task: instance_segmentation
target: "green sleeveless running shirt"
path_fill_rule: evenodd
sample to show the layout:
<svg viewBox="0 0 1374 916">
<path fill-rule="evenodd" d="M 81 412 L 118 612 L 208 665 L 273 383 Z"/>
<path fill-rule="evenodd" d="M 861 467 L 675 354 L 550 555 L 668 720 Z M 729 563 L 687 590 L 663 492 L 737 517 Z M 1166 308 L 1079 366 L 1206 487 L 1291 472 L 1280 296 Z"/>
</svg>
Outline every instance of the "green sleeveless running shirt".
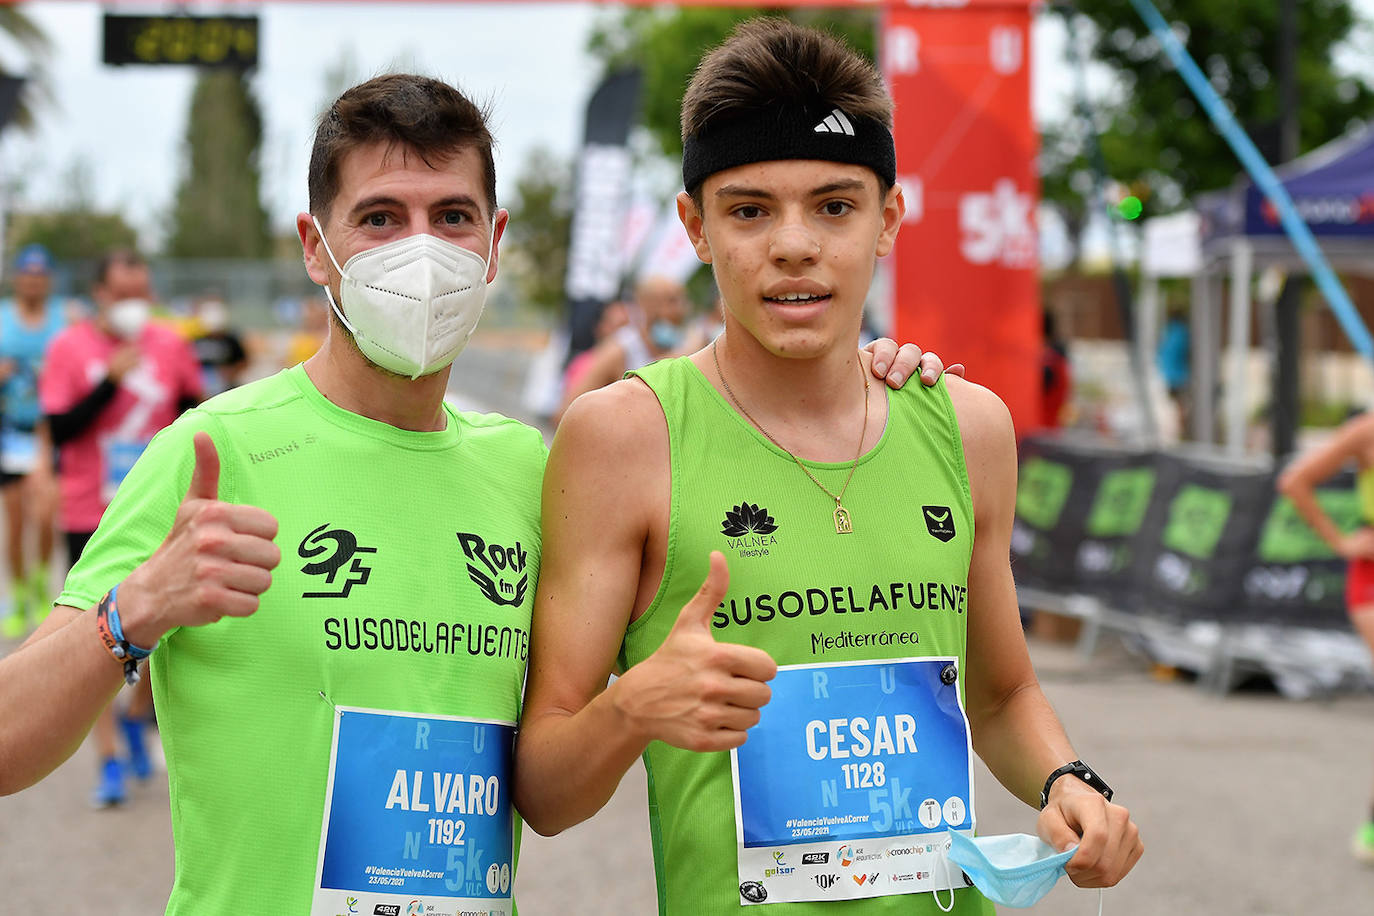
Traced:
<svg viewBox="0 0 1374 916">
<path fill-rule="evenodd" d="M 671 468 L 670 524 L 663 582 L 648 609 L 628 628 L 618 662 L 625 669 L 656 651 L 707 574 L 709 551 L 722 550 L 730 568 L 729 592 L 712 622 L 717 640 L 763 647 L 780 666 L 953 655 L 962 671 L 965 652 L 967 578 L 974 534 L 971 501 L 958 424 L 943 380 L 933 389 L 915 385 L 888 394 L 889 417 L 880 442 L 860 459 L 842 502 L 852 518 L 853 533 L 836 534 L 833 500 L 811 482 L 788 454 L 768 441 L 727 403 L 688 359 L 659 361 L 634 373 L 653 389 L 667 418 Z M 715 914 L 739 912 L 741 899 L 730 753 L 692 753 L 656 741 L 645 751 L 660 914 Z M 812 913 L 939 914 L 929 892 L 860 900 L 769 904 L 758 911 L 766 916 Z M 852 462 L 805 464 L 832 493 L 839 493 Z M 973 888 L 956 891 L 955 914 L 991 913 L 992 908 Z"/>
<path fill-rule="evenodd" d="M 1356 476 L 1356 487 L 1362 521 L 1365 525 L 1374 526 L 1374 467 L 1366 467 L 1359 470 Z"/>
<path fill-rule="evenodd" d="M 158 722 L 167 757 L 176 858 L 175 882 L 166 912 L 180 916 L 311 913 L 336 705 L 515 722 L 518 718 L 540 549 L 539 508 L 545 448 L 539 432 L 507 418 L 446 410 L 447 428 L 436 432 L 406 431 L 342 410 L 322 397 L 299 366 L 209 400 L 157 436 L 120 488 L 92 542 L 69 577 L 59 603 L 86 609 L 153 551 L 166 535 L 190 481 L 195 431 L 208 431 L 220 454 L 220 499 L 264 507 L 278 519 L 281 560 L 255 614 L 167 633 L 151 660 Z"/>
</svg>

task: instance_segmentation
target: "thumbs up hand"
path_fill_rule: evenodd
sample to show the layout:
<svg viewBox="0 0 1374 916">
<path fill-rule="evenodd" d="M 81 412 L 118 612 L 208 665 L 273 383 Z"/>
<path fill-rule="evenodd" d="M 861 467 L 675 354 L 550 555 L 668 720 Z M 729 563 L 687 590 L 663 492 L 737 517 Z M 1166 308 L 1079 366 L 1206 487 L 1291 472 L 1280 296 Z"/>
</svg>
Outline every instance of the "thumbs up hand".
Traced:
<svg viewBox="0 0 1374 916">
<path fill-rule="evenodd" d="M 157 550 L 119 585 L 119 608 L 125 636 L 134 645 L 152 648 L 170 628 L 214 623 L 224 616 L 249 616 L 257 610 L 260 596 L 271 585 L 271 570 L 280 562 L 280 551 L 273 541 L 279 527 L 273 515 L 261 508 L 218 501 L 219 459 L 215 444 L 206 432 L 197 432 L 194 437 L 195 464 L 190 486 L 178 509 L 171 531 Z"/>
<path fill-rule="evenodd" d="M 716 641 L 711 631 L 711 620 L 728 589 L 728 571 L 723 554 L 713 551 L 710 556 L 710 573 L 699 591 L 683 608 L 665 641 L 650 657 L 629 669 L 617 684 L 617 707 L 631 728 L 645 740 L 659 740 L 688 750 L 705 751 L 726 750 L 744 744 L 747 730 L 759 721 L 759 710 L 772 696 L 766 682 L 776 675 L 777 666 L 767 653 L 757 648 Z"/>
</svg>

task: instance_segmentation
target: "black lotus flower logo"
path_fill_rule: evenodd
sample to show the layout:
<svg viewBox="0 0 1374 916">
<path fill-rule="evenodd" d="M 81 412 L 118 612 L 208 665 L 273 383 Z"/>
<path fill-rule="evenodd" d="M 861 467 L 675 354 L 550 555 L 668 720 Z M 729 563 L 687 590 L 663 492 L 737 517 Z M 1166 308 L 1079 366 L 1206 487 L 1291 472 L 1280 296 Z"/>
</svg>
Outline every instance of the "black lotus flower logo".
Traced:
<svg viewBox="0 0 1374 916">
<path fill-rule="evenodd" d="M 726 513 L 722 526 L 722 534 L 728 537 L 742 537 L 751 532 L 758 534 L 770 534 L 778 529 L 774 519 L 766 510 L 755 504 L 743 502 Z"/>
</svg>

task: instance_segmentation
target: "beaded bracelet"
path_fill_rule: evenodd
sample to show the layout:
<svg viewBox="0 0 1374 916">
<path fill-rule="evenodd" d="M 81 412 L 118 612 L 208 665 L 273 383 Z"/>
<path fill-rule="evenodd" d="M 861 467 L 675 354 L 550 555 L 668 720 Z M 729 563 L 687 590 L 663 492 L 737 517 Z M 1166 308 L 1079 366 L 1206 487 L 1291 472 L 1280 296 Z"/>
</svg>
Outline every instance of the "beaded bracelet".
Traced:
<svg viewBox="0 0 1374 916">
<path fill-rule="evenodd" d="M 117 599 L 117 585 L 106 593 L 97 606 L 97 629 L 103 644 L 115 660 L 122 663 L 126 684 L 131 685 L 137 684 L 140 679 L 138 663 L 149 656 L 153 650 L 141 648 L 130 643 L 124 637 L 118 612 Z"/>
</svg>

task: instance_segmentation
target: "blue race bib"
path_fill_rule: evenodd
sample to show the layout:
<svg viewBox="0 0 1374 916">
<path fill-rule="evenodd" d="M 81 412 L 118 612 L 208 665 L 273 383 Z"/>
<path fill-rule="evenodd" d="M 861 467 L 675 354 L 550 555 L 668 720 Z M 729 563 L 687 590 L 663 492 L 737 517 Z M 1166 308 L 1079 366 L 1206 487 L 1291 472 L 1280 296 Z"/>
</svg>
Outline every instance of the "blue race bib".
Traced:
<svg viewBox="0 0 1374 916">
<path fill-rule="evenodd" d="M 850 663 L 785 666 L 771 683 L 772 697 L 743 746 L 732 751 L 741 903 L 855 899 L 948 888 L 948 870 L 940 864 L 948 843 L 946 829 L 973 830 L 972 750 L 967 720 L 959 693 L 955 658 L 922 658 Z"/>
<path fill-rule="evenodd" d="M 513 876 L 513 811 L 509 797 L 515 723 L 337 707 L 316 887 L 310 916 L 334 916 L 341 912 L 373 913 L 377 907 L 421 914 L 476 910 L 500 916 L 513 914 L 511 887 Z"/>
</svg>

